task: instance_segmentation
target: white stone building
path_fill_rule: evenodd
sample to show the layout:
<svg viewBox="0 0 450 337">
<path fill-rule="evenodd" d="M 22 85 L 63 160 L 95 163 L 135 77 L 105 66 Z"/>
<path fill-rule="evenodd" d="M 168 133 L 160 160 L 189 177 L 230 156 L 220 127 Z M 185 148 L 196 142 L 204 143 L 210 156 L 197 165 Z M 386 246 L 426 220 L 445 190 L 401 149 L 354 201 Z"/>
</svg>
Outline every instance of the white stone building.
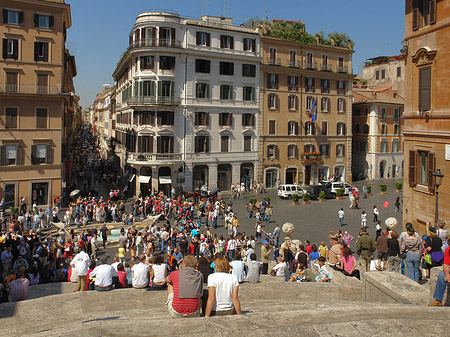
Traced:
<svg viewBox="0 0 450 337">
<path fill-rule="evenodd" d="M 259 75 L 259 39 L 256 31 L 232 25 L 232 19 L 206 16 L 198 20 L 186 19 L 169 12 L 144 12 L 139 14 L 129 36 L 129 47 L 119 62 L 113 75 L 116 88 L 115 132 L 118 143 L 115 148 L 125 172 L 129 178 L 132 194 L 146 193 L 153 189 L 168 192 L 172 186 L 189 190 L 205 184 L 212 188 L 229 189 L 231 184 L 242 181 L 252 183 L 257 167 L 257 122 L 259 111 L 258 95 Z"/>
</svg>

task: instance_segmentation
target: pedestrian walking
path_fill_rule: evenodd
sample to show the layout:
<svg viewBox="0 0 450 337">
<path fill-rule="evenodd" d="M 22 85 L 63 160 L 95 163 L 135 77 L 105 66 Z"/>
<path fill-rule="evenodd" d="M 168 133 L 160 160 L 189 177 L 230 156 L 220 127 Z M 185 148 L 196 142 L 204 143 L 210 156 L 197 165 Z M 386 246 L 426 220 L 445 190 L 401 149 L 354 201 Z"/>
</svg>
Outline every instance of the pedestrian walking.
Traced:
<svg viewBox="0 0 450 337">
<path fill-rule="evenodd" d="M 373 221 L 375 224 L 378 220 L 379 213 L 378 209 L 376 205 L 374 205 L 373 208 L 373 214 L 374 216 Z"/>
<path fill-rule="evenodd" d="M 343 210 L 343 208 L 341 208 L 338 212 L 339 223 L 342 228 L 343 224 L 345 213 Z"/>
<path fill-rule="evenodd" d="M 362 228 L 367 227 L 367 215 L 365 211 L 363 209 L 361 216 L 361 226 Z"/>
</svg>

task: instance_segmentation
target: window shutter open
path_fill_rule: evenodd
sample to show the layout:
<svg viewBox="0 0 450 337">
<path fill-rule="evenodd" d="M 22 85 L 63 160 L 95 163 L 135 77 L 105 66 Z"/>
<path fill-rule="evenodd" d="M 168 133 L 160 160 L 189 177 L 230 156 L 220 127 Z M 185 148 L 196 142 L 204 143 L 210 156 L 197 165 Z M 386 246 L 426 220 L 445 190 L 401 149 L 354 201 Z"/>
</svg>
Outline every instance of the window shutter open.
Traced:
<svg viewBox="0 0 450 337">
<path fill-rule="evenodd" d="M 345 145 L 342 145 L 342 156 L 345 156 Z"/>
<path fill-rule="evenodd" d="M 200 45 L 200 39 L 201 33 L 200 32 L 196 32 L 196 45 Z"/>
<path fill-rule="evenodd" d="M 39 60 L 39 44 L 40 43 L 36 42 L 34 44 L 34 60 L 37 61 Z"/>
<path fill-rule="evenodd" d="M 8 19 L 8 11 L 5 9 L 3 9 L 2 15 L 3 19 L 3 23 L 7 23 Z"/>
<path fill-rule="evenodd" d="M 0 146 L 0 165 L 2 166 L 6 165 L 6 146 Z"/>
<path fill-rule="evenodd" d="M 328 98 L 327 108 L 330 113 L 331 111 L 331 100 L 332 99 Z"/>
<path fill-rule="evenodd" d="M 210 124 L 210 114 L 208 113 L 206 113 L 206 119 L 205 117 L 206 121 L 206 126 L 209 126 Z"/>
<path fill-rule="evenodd" d="M 255 114 L 252 114 L 251 117 L 251 126 L 254 127 L 255 127 Z"/>
<path fill-rule="evenodd" d="M 275 158 L 278 159 L 279 159 L 279 149 L 277 145 L 275 145 Z"/>
<path fill-rule="evenodd" d="M 275 87 L 277 90 L 279 86 L 278 85 L 278 74 L 275 74 Z"/>
<path fill-rule="evenodd" d="M 49 16 L 49 26 L 51 29 L 54 25 L 54 16 Z"/>
<path fill-rule="evenodd" d="M 230 36 L 230 49 L 234 49 L 234 37 Z"/>
<path fill-rule="evenodd" d="M 3 39 L 3 51 L 2 56 L 3 54 L 3 59 L 6 59 L 7 57 L 7 51 L 8 41 L 7 39 Z"/>
<path fill-rule="evenodd" d="M 347 124 L 343 123 L 343 135 L 345 136 L 347 133 L 346 129 L 346 125 Z"/>
<path fill-rule="evenodd" d="M 176 35 L 176 30 L 175 28 L 171 28 L 171 39 L 173 41 L 171 41 L 173 45 L 175 43 Z"/>
<path fill-rule="evenodd" d="M 155 46 L 156 44 L 156 27 L 152 27 L 152 45 Z"/>
<path fill-rule="evenodd" d="M 299 150 L 298 145 L 295 145 L 295 158 L 298 159 L 299 157 Z"/>
<path fill-rule="evenodd" d="M 169 143 L 170 149 L 170 153 L 174 153 L 174 136 L 170 136 L 169 139 L 170 145 Z"/>
<path fill-rule="evenodd" d="M 31 159 L 31 163 L 34 164 L 36 164 L 37 147 L 36 145 L 32 145 Z"/>
<path fill-rule="evenodd" d="M 436 22 L 436 13 L 437 15 L 436 6 L 436 0 L 430 0 L 429 8 L 430 14 L 430 24 L 435 24 Z"/>
<path fill-rule="evenodd" d="M 312 81 L 312 92 L 315 92 L 315 78 L 313 78 Z"/>
<path fill-rule="evenodd" d="M 252 52 L 255 52 L 256 50 L 256 39 L 252 39 L 251 42 L 252 40 Z"/>
<path fill-rule="evenodd" d="M 24 157 L 23 154 L 23 149 L 21 145 L 17 145 L 16 148 L 16 165 L 21 165 L 25 164 L 23 162 Z"/>
<path fill-rule="evenodd" d="M 19 12 L 19 24 L 23 24 L 24 18 L 24 12 Z"/>
<path fill-rule="evenodd" d="M 47 155 L 46 162 L 48 164 L 53 164 L 53 147 L 52 149 L 51 145 L 47 145 L 47 149 L 46 147 L 47 152 L 46 155 Z"/>
<path fill-rule="evenodd" d="M 208 46 L 208 48 L 211 44 L 211 40 L 210 33 L 206 33 L 206 46 Z"/>
<path fill-rule="evenodd" d="M 129 46 L 132 46 L 133 42 L 133 37 L 131 34 L 129 37 Z"/>
<path fill-rule="evenodd" d="M 157 153 L 161 153 L 161 138 L 159 135 L 157 138 Z"/>
<path fill-rule="evenodd" d="M 428 184 L 429 192 L 434 192 L 435 183 L 433 174 L 435 171 L 435 154 L 433 153 L 428 153 Z"/>
<path fill-rule="evenodd" d="M 141 30 L 141 40 L 144 41 L 146 37 L 146 30 L 147 29 L 143 28 Z"/>
<path fill-rule="evenodd" d="M 424 67 L 419 69 L 419 110 L 422 111 L 429 111 L 431 108 L 430 104 L 431 102 L 431 67 L 427 66 L 429 67 Z"/>
<path fill-rule="evenodd" d="M 413 187 L 416 185 L 415 166 L 415 160 L 416 162 L 415 156 L 416 152 L 414 151 L 409 151 L 409 178 L 408 176 L 409 181 L 409 185 Z"/>
<path fill-rule="evenodd" d="M 38 14 L 34 14 L 34 26 L 37 27 L 39 26 L 39 16 Z"/>
<path fill-rule="evenodd" d="M 224 48 L 224 35 L 221 35 L 220 38 L 220 48 Z"/>
<path fill-rule="evenodd" d="M 299 133 L 299 123 L 297 122 L 295 122 L 295 135 L 298 135 Z"/>
<path fill-rule="evenodd" d="M 47 62 L 49 61 L 49 43 L 44 43 L 44 61 Z"/>
<path fill-rule="evenodd" d="M 13 40 L 13 59 L 17 60 L 18 58 L 18 40 Z"/>
<path fill-rule="evenodd" d="M 316 132 L 315 123 L 312 123 L 311 126 L 311 134 L 314 136 Z"/>
<path fill-rule="evenodd" d="M 419 8 L 419 0 L 413 0 L 413 21 L 412 28 L 413 30 L 417 30 L 419 27 L 419 19 L 420 15 Z"/>
<path fill-rule="evenodd" d="M 209 136 L 205 136 L 205 152 L 208 153 L 209 153 L 210 138 Z"/>
</svg>

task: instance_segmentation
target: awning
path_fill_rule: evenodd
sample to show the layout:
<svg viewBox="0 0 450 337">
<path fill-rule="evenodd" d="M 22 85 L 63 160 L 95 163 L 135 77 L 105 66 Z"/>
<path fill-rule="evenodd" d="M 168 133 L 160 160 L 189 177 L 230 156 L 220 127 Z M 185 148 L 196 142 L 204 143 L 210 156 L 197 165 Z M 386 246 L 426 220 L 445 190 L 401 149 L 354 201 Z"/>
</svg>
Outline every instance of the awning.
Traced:
<svg viewBox="0 0 450 337">
<path fill-rule="evenodd" d="M 162 184 L 172 184 L 172 181 L 170 176 L 162 176 L 160 177 L 159 178 L 159 183 Z"/>
<path fill-rule="evenodd" d="M 151 178 L 150 176 L 139 176 L 139 183 L 149 183 L 149 182 Z"/>
<path fill-rule="evenodd" d="M 135 176 L 135 174 L 133 174 L 128 181 L 131 182 L 134 180 Z"/>
</svg>

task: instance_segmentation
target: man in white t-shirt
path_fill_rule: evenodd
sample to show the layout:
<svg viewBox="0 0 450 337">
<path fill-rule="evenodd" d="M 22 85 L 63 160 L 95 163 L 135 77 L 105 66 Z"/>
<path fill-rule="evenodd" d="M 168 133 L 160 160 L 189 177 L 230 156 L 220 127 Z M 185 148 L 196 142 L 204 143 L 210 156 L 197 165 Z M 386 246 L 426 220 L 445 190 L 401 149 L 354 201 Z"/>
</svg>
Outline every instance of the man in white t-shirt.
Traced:
<svg viewBox="0 0 450 337">
<path fill-rule="evenodd" d="M 146 288 L 149 284 L 149 274 L 150 270 L 149 265 L 145 264 L 146 256 L 143 254 L 139 256 L 139 263 L 134 265 L 131 269 L 132 273 L 132 284 L 133 288 Z"/>
<path fill-rule="evenodd" d="M 278 263 L 272 269 L 273 272 L 275 272 L 277 277 L 284 277 L 286 273 L 287 268 L 287 264 L 282 260 L 282 257 L 278 257 L 277 260 Z"/>
</svg>

